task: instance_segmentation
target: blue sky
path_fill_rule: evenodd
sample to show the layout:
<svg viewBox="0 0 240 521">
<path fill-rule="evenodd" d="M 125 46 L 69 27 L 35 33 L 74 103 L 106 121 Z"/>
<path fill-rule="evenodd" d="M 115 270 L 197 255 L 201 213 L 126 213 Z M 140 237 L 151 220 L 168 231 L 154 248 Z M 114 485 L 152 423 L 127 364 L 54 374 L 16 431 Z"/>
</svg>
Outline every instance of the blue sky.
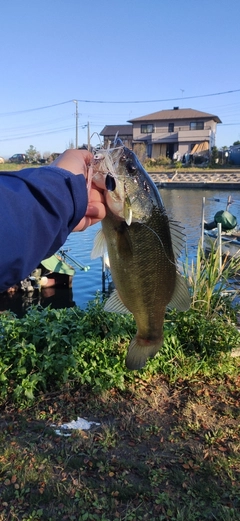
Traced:
<svg viewBox="0 0 240 521">
<path fill-rule="evenodd" d="M 14 153 L 23 153 L 32 145 L 43 154 L 47 152 L 62 152 L 75 138 L 75 105 L 72 100 L 78 99 L 79 123 L 79 145 L 87 141 L 87 125 L 89 121 L 91 134 L 100 132 L 106 124 L 124 124 L 130 119 L 175 106 L 205 111 L 219 116 L 222 122 L 217 131 L 217 147 L 232 145 L 233 141 L 240 139 L 240 69 L 238 60 L 240 45 L 240 32 L 239 28 L 240 8 L 239 0 L 200 0 L 89 0 L 9 0 L 1 3 L 0 45 L 1 67 L 0 96 L 0 156 L 7 158 Z M 98 136 L 94 134 L 92 144 L 98 143 Z"/>
</svg>

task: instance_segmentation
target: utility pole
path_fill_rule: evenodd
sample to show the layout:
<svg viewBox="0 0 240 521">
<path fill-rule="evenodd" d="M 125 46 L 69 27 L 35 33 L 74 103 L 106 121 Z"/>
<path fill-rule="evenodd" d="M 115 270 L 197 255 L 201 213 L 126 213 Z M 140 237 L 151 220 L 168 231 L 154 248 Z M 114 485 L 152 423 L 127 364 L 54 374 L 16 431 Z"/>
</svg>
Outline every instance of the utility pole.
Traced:
<svg viewBox="0 0 240 521">
<path fill-rule="evenodd" d="M 88 150 L 90 151 L 91 146 L 90 145 L 90 126 L 89 121 L 87 125 L 88 133 Z"/>
<path fill-rule="evenodd" d="M 73 100 L 73 101 L 76 105 L 76 111 L 75 115 L 76 119 L 76 143 L 75 148 L 78 149 L 78 102 L 77 100 Z"/>
</svg>

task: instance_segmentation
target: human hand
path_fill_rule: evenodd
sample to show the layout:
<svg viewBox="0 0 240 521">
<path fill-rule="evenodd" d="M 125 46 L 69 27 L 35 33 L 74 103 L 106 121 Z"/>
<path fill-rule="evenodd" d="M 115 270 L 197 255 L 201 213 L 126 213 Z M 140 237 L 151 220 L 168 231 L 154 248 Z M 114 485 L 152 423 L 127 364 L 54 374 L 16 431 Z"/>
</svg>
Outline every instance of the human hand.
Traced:
<svg viewBox="0 0 240 521">
<path fill-rule="evenodd" d="M 52 162 L 50 166 L 56 166 L 63 169 L 67 170 L 76 175 L 83 174 L 87 180 L 88 168 L 91 164 L 93 160 L 93 155 L 87 150 L 68 149 Z"/>
<path fill-rule="evenodd" d="M 105 190 L 100 186 L 96 186 L 91 180 L 91 164 L 93 160 L 93 156 L 89 151 L 85 150 L 68 149 L 55 160 L 51 164 L 51 166 L 55 166 L 67 170 L 76 175 L 83 174 L 86 179 L 88 192 L 88 206 L 85 215 L 73 230 L 74 231 L 84 231 L 89 226 L 97 223 L 103 219 L 106 214 L 105 199 L 103 194 Z"/>
<path fill-rule="evenodd" d="M 89 193 L 88 200 L 88 204 L 87 209 L 85 215 L 78 224 L 73 230 L 74 232 L 79 231 L 84 231 L 87 227 L 97 223 L 105 217 L 106 213 L 105 199 L 103 194 L 103 190 L 102 190 L 97 187 L 92 183 Z"/>
</svg>

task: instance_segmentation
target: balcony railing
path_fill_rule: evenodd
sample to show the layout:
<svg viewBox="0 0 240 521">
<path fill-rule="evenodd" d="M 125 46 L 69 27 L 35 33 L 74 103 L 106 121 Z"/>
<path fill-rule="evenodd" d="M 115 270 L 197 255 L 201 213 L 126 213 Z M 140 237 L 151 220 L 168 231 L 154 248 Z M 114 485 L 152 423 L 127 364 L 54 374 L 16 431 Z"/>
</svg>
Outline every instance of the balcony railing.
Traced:
<svg viewBox="0 0 240 521">
<path fill-rule="evenodd" d="M 133 140 L 141 140 L 148 141 L 152 143 L 163 142 L 180 142 L 187 141 L 192 142 L 197 141 L 208 140 L 213 130 L 210 125 L 201 130 L 190 130 L 189 127 L 178 127 L 174 129 L 174 132 L 168 132 L 166 128 L 157 129 L 155 133 L 145 134 L 140 133 L 136 134 L 133 130 Z"/>
</svg>

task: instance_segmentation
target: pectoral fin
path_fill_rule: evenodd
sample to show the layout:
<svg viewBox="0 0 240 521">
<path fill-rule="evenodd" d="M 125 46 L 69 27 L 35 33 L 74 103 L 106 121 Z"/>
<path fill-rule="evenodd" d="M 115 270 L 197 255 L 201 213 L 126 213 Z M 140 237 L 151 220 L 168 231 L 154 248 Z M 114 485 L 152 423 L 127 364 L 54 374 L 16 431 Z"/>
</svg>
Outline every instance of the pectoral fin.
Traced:
<svg viewBox="0 0 240 521">
<path fill-rule="evenodd" d="M 191 302 L 189 291 L 186 280 L 183 276 L 178 273 L 176 275 L 176 283 L 173 296 L 172 297 L 170 303 L 169 301 L 168 307 L 172 309 L 175 308 L 179 311 L 186 311 L 189 309 Z"/>
<path fill-rule="evenodd" d="M 94 242 L 93 248 L 91 254 L 91 259 L 96 259 L 96 258 L 104 256 L 104 255 L 107 251 L 107 245 L 105 237 L 103 232 L 101 228 L 97 233 L 95 237 Z"/>
</svg>

